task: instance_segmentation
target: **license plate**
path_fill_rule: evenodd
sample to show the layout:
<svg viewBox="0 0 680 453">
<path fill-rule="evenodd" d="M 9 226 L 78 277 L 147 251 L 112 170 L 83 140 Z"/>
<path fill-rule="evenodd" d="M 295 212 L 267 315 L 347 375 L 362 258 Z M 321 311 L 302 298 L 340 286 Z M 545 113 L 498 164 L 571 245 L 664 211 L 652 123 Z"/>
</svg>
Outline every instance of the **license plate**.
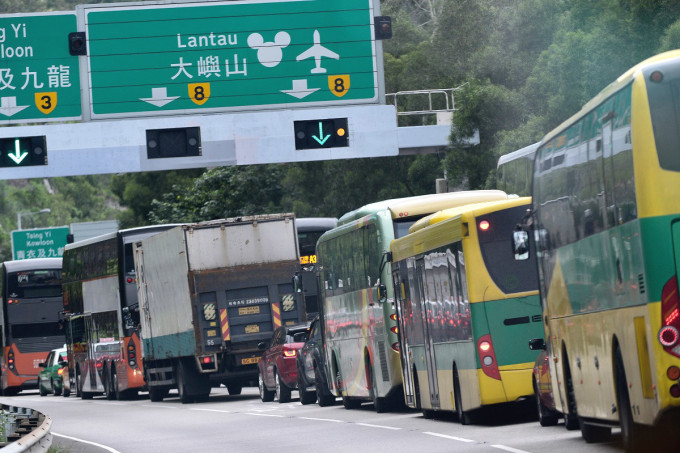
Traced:
<svg viewBox="0 0 680 453">
<path fill-rule="evenodd" d="M 261 330 L 260 329 L 259 325 L 255 324 L 253 325 L 249 325 L 245 326 L 245 332 L 246 334 L 253 333 L 257 333 Z"/>
<path fill-rule="evenodd" d="M 241 315 L 259 314 L 260 312 L 260 307 L 258 306 L 249 306 L 247 307 L 240 307 L 238 310 L 238 314 Z"/>
<path fill-rule="evenodd" d="M 256 364 L 259 362 L 260 358 L 261 357 L 255 357 L 251 358 L 245 358 L 241 359 L 241 364 L 244 365 L 252 364 Z"/>
</svg>

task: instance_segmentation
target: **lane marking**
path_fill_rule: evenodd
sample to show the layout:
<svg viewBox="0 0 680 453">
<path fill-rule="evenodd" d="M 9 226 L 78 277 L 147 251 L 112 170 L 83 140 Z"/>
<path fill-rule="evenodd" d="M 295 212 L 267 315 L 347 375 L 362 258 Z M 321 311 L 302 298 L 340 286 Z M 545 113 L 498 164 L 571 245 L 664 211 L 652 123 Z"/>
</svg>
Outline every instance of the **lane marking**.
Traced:
<svg viewBox="0 0 680 453">
<path fill-rule="evenodd" d="M 153 404 L 143 404 L 138 407 L 162 408 L 160 409 L 171 409 L 175 410 L 179 409 L 179 407 L 169 406 Z"/>
<path fill-rule="evenodd" d="M 322 421 L 338 423 L 344 423 L 344 421 L 343 420 L 331 419 L 322 418 L 308 417 L 298 417 L 301 419 L 317 421 Z"/>
<path fill-rule="evenodd" d="M 498 444 L 499 445 L 491 445 L 491 447 L 507 451 L 514 453 L 528 453 L 526 451 L 510 447 Z"/>
<path fill-rule="evenodd" d="M 120 453 L 119 451 L 114 449 L 114 448 L 103 445 L 98 443 L 85 440 L 61 434 L 55 433 L 57 432 L 52 432 L 52 435 L 64 438 L 78 442 L 87 444 L 95 446 L 104 449 L 109 452 L 114 453 Z"/>
<path fill-rule="evenodd" d="M 403 428 L 388 426 L 383 425 L 379 425 L 364 423 L 356 423 L 357 425 L 375 428 L 378 428 L 392 430 L 400 430 Z"/>
<path fill-rule="evenodd" d="M 212 412 L 225 413 L 230 414 L 235 412 L 225 410 L 211 409 L 196 408 L 192 408 L 188 410 L 195 411 L 201 411 Z"/>
<path fill-rule="evenodd" d="M 469 439 L 452 436 L 437 433 L 431 432 L 423 432 L 423 434 L 444 438 L 457 441 L 470 443 L 476 441 Z"/>
<path fill-rule="evenodd" d="M 255 413 L 249 412 L 244 412 L 244 414 L 249 415 L 267 417 L 271 417 L 284 418 L 286 417 L 282 415 L 270 414 Z"/>
</svg>

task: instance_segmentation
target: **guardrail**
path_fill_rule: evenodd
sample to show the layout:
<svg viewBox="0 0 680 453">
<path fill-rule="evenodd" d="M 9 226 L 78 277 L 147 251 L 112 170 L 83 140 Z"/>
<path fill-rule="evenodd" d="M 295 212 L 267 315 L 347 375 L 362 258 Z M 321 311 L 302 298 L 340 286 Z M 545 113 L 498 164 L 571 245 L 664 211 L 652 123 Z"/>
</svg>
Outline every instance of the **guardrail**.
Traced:
<svg viewBox="0 0 680 453">
<path fill-rule="evenodd" d="M 51 418 L 39 412 L 32 409 L 5 405 L 3 404 L 0 409 L 0 450 L 4 453 L 38 453 L 47 452 L 52 443 L 51 424 Z"/>
</svg>

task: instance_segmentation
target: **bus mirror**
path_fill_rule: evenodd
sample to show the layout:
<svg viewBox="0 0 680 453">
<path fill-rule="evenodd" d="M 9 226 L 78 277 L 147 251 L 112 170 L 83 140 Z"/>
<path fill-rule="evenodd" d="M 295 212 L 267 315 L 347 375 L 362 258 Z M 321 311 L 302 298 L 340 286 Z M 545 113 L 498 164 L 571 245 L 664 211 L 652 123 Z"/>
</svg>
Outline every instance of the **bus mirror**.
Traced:
<svg viewBox="0 0 680 453">
<path fill-rule="evenodd" d="M 545 342 L 543 338 L 534 338 L 529 341 L 529 349 L 532 350 L 545 350 L 546 346 Z"/>
<path fill-rule="evenodd" d="M 303 286 L 302 277 L 299 272 L 296 272 L 292 278 L 292 282 L 294 290 L 294 292 L 298 293 L 302 293 L 303 291 Z"/>
<path fill-rule="evenodd" d="M 379 284 L 377 288 L 378 292 L 378 299 L 380 303 L 385 303 L 387 300 L 387 289 L 386 285 L 381 283 L 382 284 Z"/>
<path fill-rule="evenodd" d="M 522 229 L 520 225 L 518 225 L 513 232 L 513 252 L 515 260 L 525 260 L 529 258 L 529 236 L 527 232 Z"/>
</svg>

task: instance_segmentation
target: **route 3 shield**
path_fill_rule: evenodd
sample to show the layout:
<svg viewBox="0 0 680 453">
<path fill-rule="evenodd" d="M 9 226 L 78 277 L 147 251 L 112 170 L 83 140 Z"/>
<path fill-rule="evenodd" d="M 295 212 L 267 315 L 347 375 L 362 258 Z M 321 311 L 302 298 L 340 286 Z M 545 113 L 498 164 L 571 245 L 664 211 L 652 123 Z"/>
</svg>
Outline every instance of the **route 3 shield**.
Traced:
<svg viewBox="0 0 680 453">
<path fill-rule="evenodd" d="M 336 75 L 328 76 L 328 85 L 330 90 L 335 96 L 340 97 L 344 96 L 349 90 L 350 86 L 350 77 L 349 73 L 344 75 Z"/>
<path fill-rule="evenodd" d="M 37 92 L 34 94 L 35 98 L 35 105 L 40 111 L 46 115 L 48 115 L 53 111 L 57 104 L 57 92 Z"/>
<path fill-rule="evenodd" d="M 210 83 L 205 82 L 203 83 L 196 83 L 188 84 L 188 91 L 190 99 L 197 105 L 202 105 L 209 99 L 210 95 Z"/>
</svg>

